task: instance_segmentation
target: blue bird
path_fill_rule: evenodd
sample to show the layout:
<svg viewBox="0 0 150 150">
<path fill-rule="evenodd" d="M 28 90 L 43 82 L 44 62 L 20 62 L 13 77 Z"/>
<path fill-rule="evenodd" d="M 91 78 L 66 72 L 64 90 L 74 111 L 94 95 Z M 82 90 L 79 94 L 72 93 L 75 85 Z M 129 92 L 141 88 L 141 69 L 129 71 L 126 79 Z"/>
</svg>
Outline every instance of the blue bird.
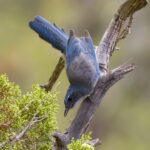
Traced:
<svg viewBox="0 0 150 150">
<path fill-rule="evenodd" d="M 84 37 L 79 38 L 75 36 L 73 31 L 71 29 L 69 37 L 64 31 L 65 30 L 61 30 L 55 25 L 51 24 L 41 17 L 40 16 L 36 16 L 34 21 L 31 21 L 29 24 L 32 29 L 38 33 L 41 38 L 50 43 L 54 47 L 61 51 L 65 56 L 66 60 L 66 71 L 68 79 L 70 83 L 70 85 L 67 91 L 64 102 L 65 104 L 65 109 L 64 116 L 66 116 L 69 110 L 75 106 L 90 95 L 94 88 L 96 84 L 100 74 L 99 67 L 96 57 L 92 40 L 88 32 L 86 31 Z"/>
</svg>

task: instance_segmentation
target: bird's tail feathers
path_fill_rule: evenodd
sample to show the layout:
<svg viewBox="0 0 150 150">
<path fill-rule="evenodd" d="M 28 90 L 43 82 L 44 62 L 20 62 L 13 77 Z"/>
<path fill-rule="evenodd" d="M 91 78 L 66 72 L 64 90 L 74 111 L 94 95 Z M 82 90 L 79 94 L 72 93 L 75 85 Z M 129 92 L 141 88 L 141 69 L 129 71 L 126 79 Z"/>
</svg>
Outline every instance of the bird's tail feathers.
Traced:
<svg viewBox="0 0 150 150">
<path fill-rule="evenodd" d="M 54 47 L 59 50 L 63 53 L 65 53 L 66 48 L 68 39 L 68 35 L 65 33 L 64 29 L 61 29 L 56 26 L 56 24 L 53 24 L 53 25 L 49 22 L 43 18 L 39 16 L 37 16 L 33 19 L 35 20 L 29 22 L 29 26 L 36 32 L 38 33 L 41 38 L 49 43 Z"/>
</svg>

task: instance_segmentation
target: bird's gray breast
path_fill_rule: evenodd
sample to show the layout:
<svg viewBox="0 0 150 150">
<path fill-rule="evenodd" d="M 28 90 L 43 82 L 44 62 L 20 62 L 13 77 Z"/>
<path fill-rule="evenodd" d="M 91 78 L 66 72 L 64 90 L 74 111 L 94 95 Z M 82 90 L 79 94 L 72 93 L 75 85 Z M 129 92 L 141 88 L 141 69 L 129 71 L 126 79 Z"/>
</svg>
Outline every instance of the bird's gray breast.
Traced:
<svg viewBox="0 0 150 150">
<path fill-rule="evenodd" d="M 92 60 L 88 57 L 87 57 L 86 53 L 80 53 L 78 56 L 74 57 L 74 58 L 70 64 L 67 68 L 66 71 L 67 69 L 67 75 L 69 80 L 71 84 L 79 84 L 91 87 L 93 87 L 96 81 L 96 69 Z"/>
</svg>

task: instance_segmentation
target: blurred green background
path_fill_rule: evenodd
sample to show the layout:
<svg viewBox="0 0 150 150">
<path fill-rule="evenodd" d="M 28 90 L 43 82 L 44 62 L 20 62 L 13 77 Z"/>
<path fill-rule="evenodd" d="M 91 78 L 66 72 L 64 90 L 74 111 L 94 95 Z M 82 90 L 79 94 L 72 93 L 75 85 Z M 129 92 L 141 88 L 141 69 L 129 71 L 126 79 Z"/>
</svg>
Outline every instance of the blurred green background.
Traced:
<svg viewBox="0 0 150 150">
<path fill-rule="evenodd" d="M 42 84 L 46 83 L 56 64 L 61 54 L 53 48 L 47 43 L 43 41 L 28 27 L 28 23 L 35 15 L 39 15 L 47 19 L 52 23 L 56 23 L 59 27 L 63 27 L 68 34 L 69 29 L 74 28 L 77 36 L 82 36 L 84 32 L 84 29 L 88 29 L 93 39 L 94 44 L 98 45 L 99 42 L 113 15 L 122 2 L 122 0 L 71 0 L 0 0 L 0 74 L 7 73 L 11 81 L 12 81 L 19 85 L 23 91 L 23 92 L 30 91 L 33 84 Z M 96 148 L 98 150 L 150 150 L 150 68 L 149 70 L 150 62 L 150 10 L 148 5 L 147 7 L 141 10 L 134 15 L 134 21 L 132 25 L 132 34 L 119 43 L 120 50 L 114 53 L 110 63 L 111 63 L 110 68 L 114 68 L 123 63 L 130 58 L 138 65 L 137 69 L 128 75 L 122 80 L 112 87 L 104 98 L 101 104 L 97 110 L 93 119 L 91 122 L 89 130 L 93 131 L 92 137 L 99 137 L 102 141 L 102 145 Z M 58 80 L 60 83 L 57 89 L 59 93 L 59 100 L 60 110 L 57 116 L 59 130 L 64 131 L 68 126 L 75 114 L 78 108 L 76 108 L 69 112 L 68 116 L 65 119 L 63 115 L 64 109 L 64 105 L 63 101 L 67 88 L 69 84 L 64 70 L 59 79 Z"/>
</svg>

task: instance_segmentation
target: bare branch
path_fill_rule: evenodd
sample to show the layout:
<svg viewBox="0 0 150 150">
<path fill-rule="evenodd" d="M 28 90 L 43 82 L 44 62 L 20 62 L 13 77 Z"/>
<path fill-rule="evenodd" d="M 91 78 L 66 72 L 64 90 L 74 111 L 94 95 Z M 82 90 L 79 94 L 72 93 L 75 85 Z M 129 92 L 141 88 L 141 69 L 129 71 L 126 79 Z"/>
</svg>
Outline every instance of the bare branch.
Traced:
<svg viewBox="0 0 150 150">
<path fill-rule="evenodd" d="M 5 141 L 2 143 L 0 143 L 0 147 L 1 147 L 8 143 L 10 141 L 8 140 L 6 141 Z"/>
<path fill-rule="evenodd" d="M 68 137 L 67 132 L 65 133 L 56 132 L 55 131 L 54 136 L 56 139 L 56 144 L 55 142 L 56 146 L 54 147 L 57 147 L 57 150 L 67 150 L 66 146 L 70 143 L 70 141 Z"/>
<path fill-rule="evenodd" d="M 13 119 L 15 118 L 25 110 L 29 108 L 27 107 L 35 100 L 33 99 L 23 107 L 18 113 L 14 115 Z M 13 121 L 14 120 L 12 120 L 12 121 Z"/>
<path fill-rule="evenodd" d="M 59 60 L 54 70 L 52 75 L 51 75 L 47 84 L 43 85 L 41 85 L 41 88 L 45 88 L 46 91 L 51 91 L 51 90 L 53 86 L 57 80 L 65 65 L 65 60 L 64 56 L 61 56 L 59 59 Z"/>
<path fill-rule="evenodd" d="M 62 150 L 66 150 L 66 146 L 71 140 L 73 136 L 75 140 L 79 138 L 86 130 L 91 120 L 96 109 L 99 105 L 102 99 L 110 87 L 112 86 L 118 81 L 123 78 L 126 74 L 134 70 L 136 66 L 132 63 L 133 64 L 124 64 L 113 70 L 109 72 L 108 70 L 109 60 L 116 46 L 117 42 L 122 39 L 126 37 L 129 32 L 133 18 L 132 17 L 135 12 L 140 9 L 147 5 L 147 1 L 145 0 L 128 0 L 124 3 L 123 3 L 114 16 L 105 33 L 97 49 L 95 46 L 97 58 L 100 65 L 100 69 L 101 75 L 92 93 L 89 98 L 86 98 L 82 103 L 76 115 L 66 132 L 67 133 L 55 133 L 55 136 L 59 144 L 58 149 L 60 148 Z M 126 22 L 127 21 L 128 21 L 127 25 L 123 30 L 123 27 Z"/>
<path fill-rule="evenodd" d="M 130 17 L 129 22 L 127 28 L 129 28 L 130 28 L 132 21 L 132 15 L 138 10 L 142 8 L 147 5 L 147 0 L 127 0 L 126 2 L 121 5 L 117 12 L 114 16 L 108 27 L 105 32 L 104 36 L 102 38 L 98 48 L 96 52 L 97 58 L 99 62 L 101 71 L 102 72 L 106 73 L 108 69 L 108 66 L 110 57 L 112 54 L 118 41 L 119 35 L 121 34 L 122 28 L 126 21 L 127 21 L 128 17 Z M 125 34 L 122 35 L 126 36 L 127 34 L 127 32 Z M 126 31 L 129 30 L 127 29 L 126 29 Z"/>
<path fill-rule="evenodd" d="M 73 136 L 76 140 L 77 139 L 82 135 L 85 128 L 86 128 L 93 116 L 93 114 L 98 106 L 101 100 L 111 86 L 116 83 L 116 82 L 124 77 L 124 75 L 131 71 L 135 69 L 135 66 L 132 64 L 125 66 L 121 66 L 107 74 L 106 76 L 100 77 L 99 81 L 98 81 L 96 86 L 93 92 L 90 97 L 90 99 L 88 98 L 85 100 L 83 102 L 75 117 L 70 126 L 68 129 L 68 135 L 70 139 L 70 141 Z"/>
<path fill-rule="evenodd" d="M 121 32 L 118 36 L 117 41 L 116 39 L 116 44 L 121 40 L 125 38 L 126 38 L 126 37 L 130 32 L 131 25 L 133 20 L 133 14 L 131 14 L 129 18 L 128 24 L 127 25 Z"/>
</svg>

